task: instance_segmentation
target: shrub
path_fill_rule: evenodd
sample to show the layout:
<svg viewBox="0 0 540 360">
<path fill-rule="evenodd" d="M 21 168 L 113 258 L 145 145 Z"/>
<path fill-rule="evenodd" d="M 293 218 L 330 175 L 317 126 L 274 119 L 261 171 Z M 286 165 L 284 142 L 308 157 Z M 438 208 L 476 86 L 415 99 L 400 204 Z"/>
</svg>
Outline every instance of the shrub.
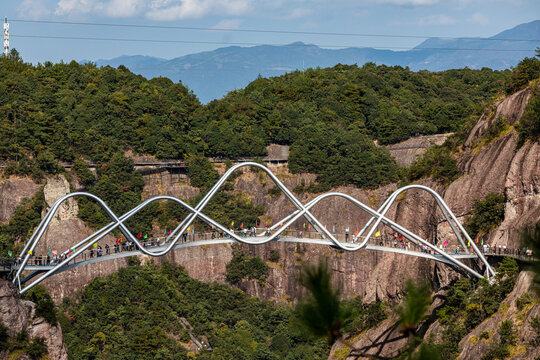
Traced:
<svg viewBox="0 0 540 360">
<path fill-rule="evenodd" d="M 87 187 L 93 184 L 96 180 L 95 176 L 90 169 L 84 160 L 78 159 L 74 162 L 73 169 L 73 170 L 79 179 L 82 184 L 86 187 Z"/>
<path fill-rule="evenodd" d="M 9 345 L 9 339 L 8 330 L 6 326 L 1 323 L 0 324 L 0 351 L 7 349 Z"/>
<path fill-rule="evenodd" d="M 280 258 L 279 252 L 275 250 L 271 250 L 269 257 L 269 261 L 274 262 L 278 262 Z"/>
<path fill-rule="evenodd" d="M 36 337 L 38 338 L 34 338 L 32 342 L 28 345 L 26 349 L 26 353 L 33 359 L 38 359 L 42 358 L 42 356 L 46 354 L 48 350 L 43 338 L 41 337 Z"/>
<path fill-rule="evenodd" d="M 190 184 L 195 187 L 211 187 L 215 183 L 219 176 L 218 172 L 214 169 L 212 163 L 205 157 L 201 155 L 188 155 L 187 158 L 188 172 L 190 179 Z"/>
<path fill-rule="evenodd" d="M 535 332 L 535 337 L 529 342 L 530 346 L 536 347 L 540 346 L 540 317 L 538 316 L 537 316 L 532 319 L 531 319 L 529 323 L 532 328 Z"/>
<path fill-rule="evenodd" d="M 516 125 L 516 129 L 519 135 L 519 139 L 518 146 L 522 145 L 528 140 L 538 140 L 540 137 L 540 84 L 537 84 L 531 88 L 531 97 L 527 105 L 524 113 L 518 124 Z"/>
<path fill-rule="evenodd" d="M 282 194 L 282 190 L 277 186 L 272 186 L 274 187 L 269 188 L 267 192 L 267 194 L 271 196 L 272 197 L 278 197 Z"/>
<path fill-rule="evenodd" d="M 505 257 L 499 266 L 493 283 L 483 280 L 474 283 L 469 279 L 460 279 L 450 286 L 445 305 L 437 311 L 440 323 L 445 326 L 441 337 L 442 341 L 437 344 L 443 358 L 455 358 L 459 353 L 459 342 L 469 331 L 485 319 L 497 311 L 501 303 L 509 292 L 513 289 L 519 269 L 516 260 Z M 496 342 L 485 355 L 482 359 L 494 359 L 508 350 L 500 342 Z M 505 344 L 513 342 L 513 327 L 511 323 L 503 324 L 501 333 L 505 336 Z M 481 339 L 489 339 L 489 333 L 485 332 L 479 335 Z"/>
<path fill-rule="evenodd" d="M 404 170 L 403 176 L 407 182 L 410 181 L 415 181 L 425 177 L 431 177 L 444 184 L 449 184 L 460 176 L 455 159 L 451 155 L 449 149 L 442 145 L 440 146 L 434 146 L 429 149 L 408 168 Z"/>
<path fill-rule="evenodd" d="M 140 258 L 139 260 L 138 256 L 130 256 L 127 258 L 128 266 L 139 266 L 141 263 Z"/>
<path fill-rule="evenodd" d="M 372 328 L 387 318 L 388 316 L 387 312 L 388 304 L 385 302 L 376 301 L 369 304 L 362 304 L 361 298 L 359 297 L 345 302 L 346 309 L 349 314 L 343 326 L 345 332 L 353 335 L 361 332 L 367 329 Z"/>
<path fill-rule="evenodd" d="M 233 258 L 226 266 L 226 278 L 229 283 L 233 284 L 237 284 L 245 279 L 254 279 L 260 282 L 264 282 L 264 281 L 268 275 L 269 271 L 268 265 L 258 256 L 250 257 L 238 249 L 233 249 Z"/>
<path fill-rule="evenodd" d="M 485 135 L 485 141 L 490 142 L 498 137 L 501 133 L 509 128 L 508 122 L 507 122 L 506 118 L 502 117 L 500 117 L 490 124 Z"/>
<path fill-rule="evenodd" d="M 40 285 L 38 285 L 31 289 L 24 295 L 25 299 L 32 301 L 36 304 L 35 310 L 34 317 L 43 317 L 48 323 L 55 326 L 57 322 L 57 318 L 53 300 L 52 299 L 44 287 Z"/>
<path fill-rule="evenodd" d="M 528 292 L 527 292 L 523 294 L 517 299 L 516 300 L 516 305 L 519 310 L 521 310 L 526 306 L 530 304 L 534 301 L 530 293 Z"/>
<path fill-rule="evenodd" d="M 488 340 L 490 336 L 489 337 L 489 333 L 488 331 L 484 331 L 480 334 L 479 338 L 481 339 Z"/>
<path fill-rule="evenodd" d="M 186 330 L 184 330 L 180 335 L 180 341 L 184 342 L 185 343 L 189 342 L 191 339 L 188 331 Z"/>
<path fill-rule="evenodd" d="M 501 344 L 504 345 L 508 344 L 509 345 L 515 345 L 517 336 L 517 332 L 514 328 L 512 321 L 508 320 L 502 322 L 500 326 L 500 330 Z"/>
<path fill-rule="evenodd" d="M 502 195 L 493 193 L 489 193 L 484 199 L 475 199 L 473 207 L 470 215 L 465 222 L 465 226 L 471 237 L 476 237 L 488 233 L 496 228 L 504 220 L 504 207 L 505 197 Z"/>
<path fill-rule="evenodd" d="M 530 81 L 536 79 L 540 77 L 540 59 L 536 58 L 540 55 L 537 51 L 537 57 L 525 58 L 519 62 L 517 66 L 513 70 L 511 77 L 505 84 L 505 91 L 507 94 L 511 94 L 527 86 Z"/>
</svg>

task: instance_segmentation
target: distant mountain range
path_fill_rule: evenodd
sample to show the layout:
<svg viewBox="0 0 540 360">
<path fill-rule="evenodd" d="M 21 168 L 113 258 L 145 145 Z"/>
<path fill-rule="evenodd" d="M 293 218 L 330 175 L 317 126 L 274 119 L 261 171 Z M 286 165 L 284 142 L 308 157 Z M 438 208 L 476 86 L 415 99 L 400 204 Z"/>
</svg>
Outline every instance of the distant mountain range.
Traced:
<svg viewBox="0 0 540 360">
<path fill-rule="evenodd" d="M 405 51 L 380 50 L 371 48 L 348 48 L 336 50 L 324 49 L 314 45 L 298 43 L 281 46 L 266 45 L 249 47 L 232 46 L 175 58 L 170 60 L 147 56 L 123 56 L 108 60 L 96 60 L 98 66 L 125 66 L 133 72 L 149 78 L 160 76 L 167 77 L 176 82 L 180 81 L 191 89 L 203 103 L 223 97 L 227 92 L 244 87 L 260 75 L 264 77 L 278 76 L 298 69 L 334 66 L 339 63 L 364 65 L 367 61 L 379 64 L 407 66 L 414 71 L 423 69 L 434 71 L 467 67 L 474 69 L 485 67 L 502 70 L 514 66 L 525 57 L 535 55 L 531 51 L 540 46 L 540 19 L 499 33 L 488 39 L 509 39 L 505 41 L 469 39 L 428 39 L 413 49 Z M 524 39 L 536 41 L 511 41 L 517 39 Z M 507 51 L 517 49 L 529 51 Z"/>
</svg>

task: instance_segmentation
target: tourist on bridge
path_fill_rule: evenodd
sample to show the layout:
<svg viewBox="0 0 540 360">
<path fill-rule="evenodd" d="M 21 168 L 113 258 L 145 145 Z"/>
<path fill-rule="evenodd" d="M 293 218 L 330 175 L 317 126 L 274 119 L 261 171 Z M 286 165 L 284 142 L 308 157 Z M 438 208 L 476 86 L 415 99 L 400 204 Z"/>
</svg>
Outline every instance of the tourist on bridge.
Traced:
<svg viewBox="0 0 540 360">
<path fill-rule="evenodd" d="M 107 243 L 105 246 L 106 255 L 109 255 L 110 251 L 109 245 Z"/>
<path fill-rule="evenodd" d="M 101 246 L 98 246 L 97 249 L 97 257 L 101 257 L 102 255 L 102 250 Z"/>
</svg>

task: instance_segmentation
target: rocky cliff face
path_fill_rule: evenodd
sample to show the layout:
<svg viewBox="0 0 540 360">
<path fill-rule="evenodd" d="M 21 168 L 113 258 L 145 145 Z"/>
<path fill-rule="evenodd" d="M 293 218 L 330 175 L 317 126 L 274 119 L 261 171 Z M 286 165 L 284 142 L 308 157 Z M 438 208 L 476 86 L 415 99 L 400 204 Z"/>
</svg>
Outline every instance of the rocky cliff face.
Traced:
<svg viewBox="0 0 540 360">
<path fill-rule="evenodd" d="M 0 182 L 0 223 L 6 223 L 13 216 L 15 209 L 24 198 L 32 198 L 41 186 L 33 182 L 28 178 L 24 178 L 12 176 L 11 177 Z"/>
<path fill-rule="evenodd" d="M 458 160 L 458 166 L 464 175 L 446 188 L 430 180 L 423 180 L 419 183 L 433 188 L 441 194 L 457 216 L 463 220 L 471 208 L 474 199 L 484 197 L 489 191 L 506 195 L 506 215 L 503 224 L 489 236 L 488 242 L 513 247 L 518 245 L 520 227 L 540 216 L 540 144 L 528 143 L 517 150 L 517 135 L 513 130 L 486 144 L 481 141 L 489 125 L 499 117 L 504 116 L 510 124 L 514 124 L 522 115 L 529 96 L 527 89 L 506 98 L 496 104 L 483 115 L 472 131 Z M 263 247 L 241 246 L 249 253 L 261 255 L 265 260 L 271 249 L 277 250 L 282 260 L 279 266 L 274 266 L 266 286 L 248 282 L 241 285 L 248 293 L 277 301 L 293 301 L 300 295 L 296 279 L 298 264 L 303 261 L 312 262 L 321 257 L 326 257 L 336 273 L 335 280 L 346 296 L 361 295 L 365 301 L 396 299 L 399 295 L 408 277 L 427 279 L 437 288 L 444 285 L 456 275 L 447 266 L 408 256 L 368 251 L 344 253 L 326 247 L 302 246 L 302 252 L 295 251 L 297 247 L 286 244 L 273 244 Z M 448 238 L 449 229 L 431 196 L 412 189 L 392 207 L 387 215 L 427 240 Z M 230 246 L 217 245 L 201 249 L 187 248 L 153 261 L 160 262 L 167 259 L 185 266 L 192 277 L 202 280 L 224 281 L 225 266 L 232 256 Z M 235 180 L 235 189 L 252 199 L 254 203 L 265 207 L 264 221 L 278 221 L 295 209 L 286 197 L 270 195 L 268 190 L 275 185 L 263 174 L 247 170 Z M 108 275 L 127 263 L 125 258 L 75 269 L 52 278 L 45 283 L 56 301 L 88 283 L 94 277 Z M 90 230 L 75 216 L 76 204 L 68 204 L 61 212 L 41 243 L 39 251 L 46 253 L 49 248 L 61 250 L 90 234 Z M 369 216 L 343 199 L 329 198 L 315 207 L 312 213 L 324 224 L 341 234 L 347 226 L 354 230 L 363 226 Z M 144 197 L 162 194 L 172 195 L 185 199 L 198 194 L 199 190 L 189 186 L 189 180 L 182 175 L 157 172 L 145 175 Z M 351 187 L 341 187 L 334 190 L 346 193 L 376 209 L 397 186 L 393 184 L 371 191 L 362 190 Z M 285 165 L 272 165 L 271 169 L 289 189 L 314 181 L 315 176 L 310 174 L 290 174 Z M 66 180 L 61 177 L 50 179 L 44 189 L 49 207 L 56 198 L 70 191 Z M 0 197 L 1 213 L 9 214 L 7 189 Z M 18 180 L 27 193 L 38 190 L 39 186 L 25 180 Z M 303 193 L 296 195 L 304 204 L 316 195 Z M 303 225 L 304 219 L 294 225 L 298 228 Z"/>
<path fill-rule="evenodd" d="M 500 341 L 501 335 L 500 324 L 504 321 L 511 321 L 516 331 L 516 343 L 512 346 L 510 358 L 514 360 L 521 359 L 537 359 L 540 355 L 540 347 L 533 345 L 533 341 L 539 335 L 531 326 L 533 319 L 540 318 L 540 304 L 537 299 L 530 304 L 528 304 L 522 308 L 518 307 L 518 299 L 525 294 L 532 292 L 531 285 L 533 275 L 529 272 L 522 272 L 518 278 L 514 289 L 502 303 L 498 311 L 479 325 L 460 342 L 460 349 L 462 349 L 459 359 L 478 359 L 490 349 L 495 341 Z M 484 339 L 480 337 L 482 333 L 488 333 L 488 338 Z"/>
<path fill-rule="evenodd" d="M 510 355 L 507 359 L 536 359 L 540 354 L 540 347 L 533 345 L 540 334 L 532 326 L 534 319 L 540 317 L 540 304 L 534 294 L 531 284 L 533 275 L 529 272 L 521 272 L 517 280 L 513 290 L 501 304 L 498 311 L 481 323 L 461 340 L 459 347 L 461 351 L 459 358 L 464 360 L 479 359 L 485 354 L 500 340 L 501 336 L 500 324 L 504 321 L 511 320 L 516 336 L 515 344 L 510 347 Z M 399 317 L 391 311 L 389 317 L 377 326 L 348 339 L 356 347 L 353 351 L 339 342 L 333 345 L 329 360 L 345 359 L 349 360 L 366 358 L 356 356 L 355 353 L 360 352 L 385 358 L 395 358 L 408 346 L 408 340 L 400 331 Z M 418 328 L 419 335 L 426 339 L 430 338 L 434 341 L 440 341 L 444 327 L 432 316 L 442 304 L 446 291 L 444 289 L 434 295 L 434 300 L 426 314 L 426 319 Z M 523 306 L 518 306 L 519 300 L 524 296 L 530 296 L 531 301 Z"/>
<path fill-rule="evenodd" d="M 439 134 L 422 136 L 418 136 L 399 143 L 387 146 L 391 156 L 395 159 L 398 165 L 405 167 L 409 166 L 420 156 L 431 147 L 435 145 L 442 145 L 452 133 L 448 133 L 446 134 Z"/>
<path fill-rule="evenodd" d="M 42 318 L 38 317 L 34 317 L 35 304 L 29 301 L 22 300 L 18 292 L 14 287 L 11 282 L 4 280 L 0 280 L 0 324 L 3 324 L 8 330 L 8 334 L 10 338 L 14 338 L 19 333 L 26 331 L 31 340 L 40 337 L 44 338 L 47 348 L 47 352 L 50 359 L 66 360 L 68 359 L 66 346 L 63 342 L 62 330 L 59 324 L 55 326 L 49 324 Z M 11 358 L 7 352 L 0 352 L 0 358 Z M 22 360 L 31 358 L 28 355 L 20 354 L 22 356 L 14 357 Z"/>
<path fill-rule="evenodd" d="M 458 216 L 466 215 L 471 209 L 474 199 L 483 198 L 489 193 L 495 193 L 504 195 L 506 199 L 504 220 L 497 230 L 489 234 L 486 240 L 489 244 L 497 245 L 505 245 L 511 248 L 516 248 L 520 246 L 521 233 L 524 227 L 537 222 L 540 217 L 540 144 L 536 142 L 528 142 L 520 148 L 517 147 L 517 135 L 515 131 L 503 132 L 501 136 L 490 143 L 481 145 L 484 136 L 490 124 L 500 117 L 507 119 L 509 125 L 514 125 L 523 115 L 530 93 L 529 89 L 525 89 L 498 102 L 482 116 L 472 130 L 466 141 L 463 152 L 458 161 L 458 166 L 464 175 L 452 183 L 444 193 L 444 199 Z"/>
</svg>

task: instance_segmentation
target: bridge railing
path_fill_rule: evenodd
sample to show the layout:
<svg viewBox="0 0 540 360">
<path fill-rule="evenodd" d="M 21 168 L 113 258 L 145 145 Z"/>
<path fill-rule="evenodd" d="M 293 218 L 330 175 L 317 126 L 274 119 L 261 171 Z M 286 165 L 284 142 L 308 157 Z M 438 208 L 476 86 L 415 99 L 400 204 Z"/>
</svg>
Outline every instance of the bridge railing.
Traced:
<svg viewBox="0 0 540 360">
<path fill-rule="evenodd" d="M 80 263 L 104 256 L 138 250 L 135 244 L 124 241 L 110 245 L 108 249 L 105 247 L 88 249 L 83 252 L 73 259 L 70 264 Z M 432 249 L 428 249 L 413 242 L 395 237 L 383 235 L 378 237 L 372 237 L 367 241 L 368 245 L 392 248 L 408 251 L 417 251 L 437 255 Z M 532 251 L 527 249 L 517 249 L 491 246 L 485 246 L 480 248 L 485 255 L 508 256 L 524 260 L 532 260 Z M 180 237 L 179 243 L 199 241 L 208 241 L 221 238 L 228 238 L 227 234 L 212 231 L 210 232 L 187 232 Z M 62 261 L 67 253 L 61 255 L 34 255 L 29 258 L 28 265 L 33 266 L 53 266 Z M 303 229 L 286 229 L 281 233 L 283 237 L 291 237 L 303 239 L 324 239 L 318 231 L 307 231 Z M 158 237 L 141 240 L 142 245 L 146 248 L 159 248 L 172 240 L 165 237 Z M 236 235 L 248 237 L 263 236 L 268 232 L 273 232 L 266 228 L 251 229 L 233 230 Z M 347 243 L 359 243 L 365 239 L 362 237 L 357 237 L 353 234 L 343 233 L 333 233 L 337 240 Z M 460 255 L 471 253 L 471 252 L 454 245 L 450 247 L 439 247 L 441 252 Z M 6 270 L 19 263 L 17 258 L 0 259 L 0 268 Z"/>
</svg>

